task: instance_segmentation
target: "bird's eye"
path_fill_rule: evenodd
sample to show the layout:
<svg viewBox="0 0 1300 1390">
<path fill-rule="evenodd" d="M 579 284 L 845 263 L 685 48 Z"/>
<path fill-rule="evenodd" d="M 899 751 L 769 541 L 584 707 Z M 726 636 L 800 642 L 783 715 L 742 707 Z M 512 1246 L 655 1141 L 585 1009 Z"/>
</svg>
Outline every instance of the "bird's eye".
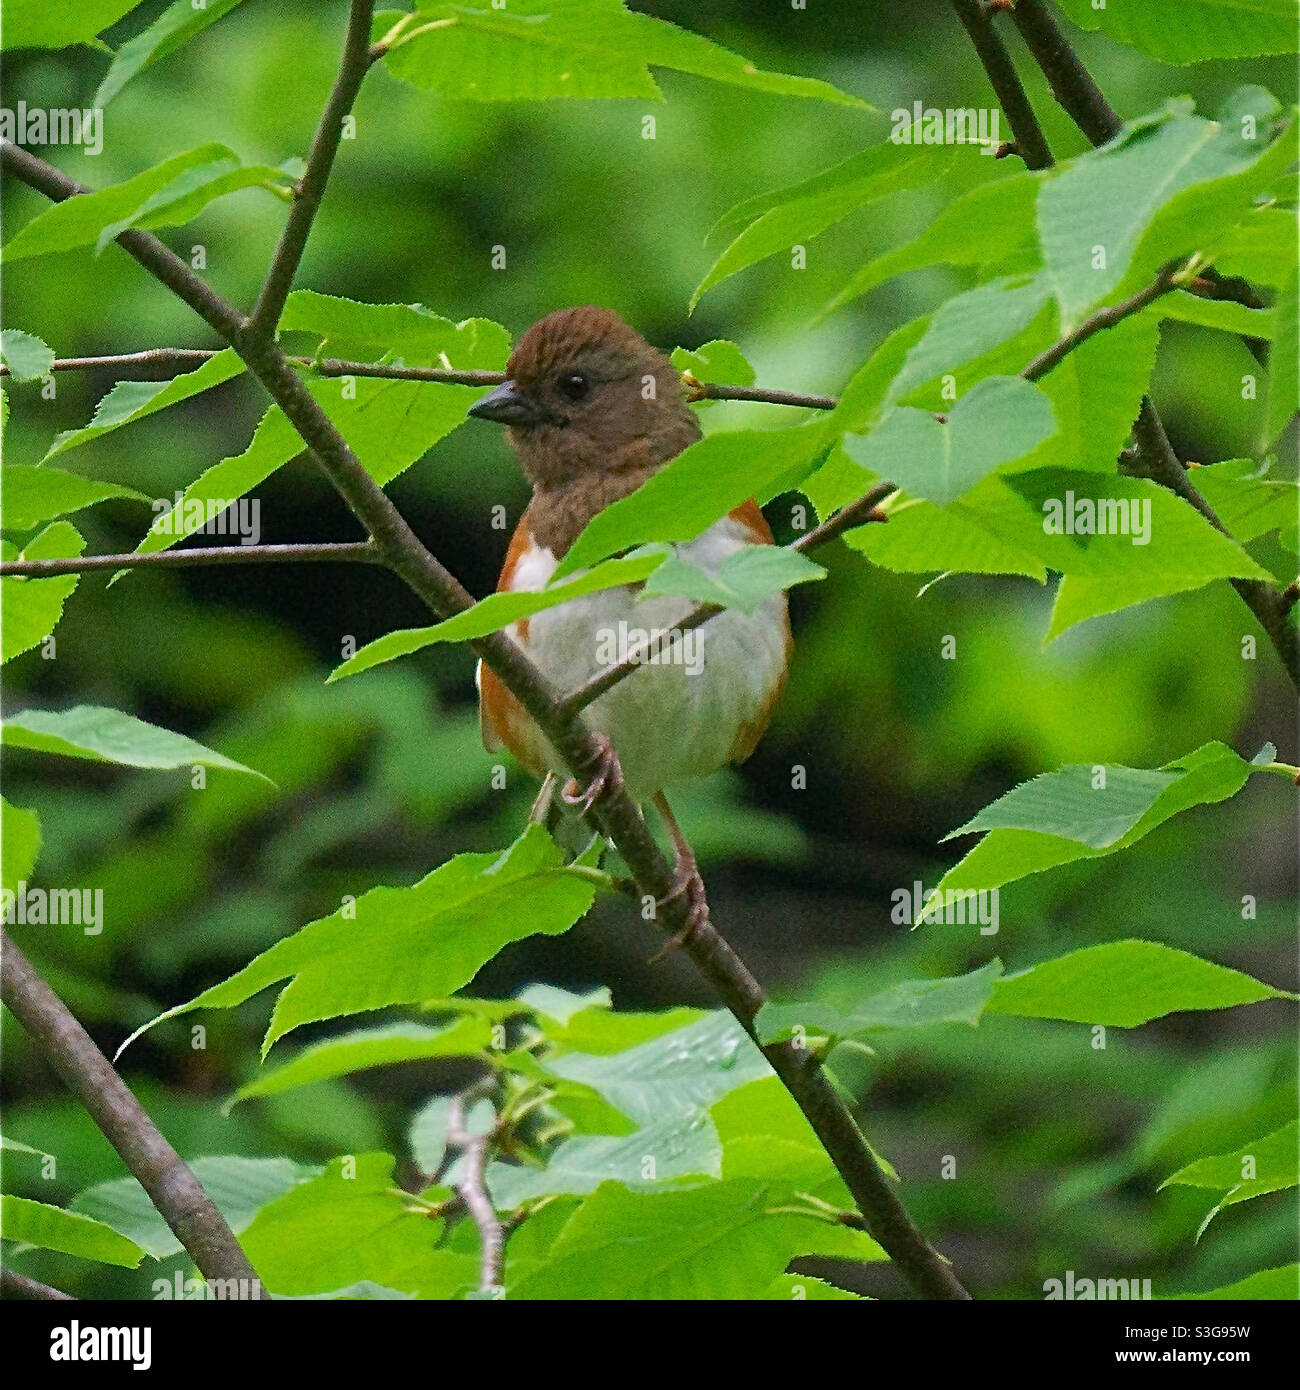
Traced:
<svg viewBox="0 0 1300 1390">
<path fill-rule="evenodd" d="M 580 400 L 586 396 L 590 388 L 590 383 L 586 374 L 580 371 L 573 371 L 561 375 L 557 381 L 558 390 L 567 399 L 575 402 Z"/>
</svg>

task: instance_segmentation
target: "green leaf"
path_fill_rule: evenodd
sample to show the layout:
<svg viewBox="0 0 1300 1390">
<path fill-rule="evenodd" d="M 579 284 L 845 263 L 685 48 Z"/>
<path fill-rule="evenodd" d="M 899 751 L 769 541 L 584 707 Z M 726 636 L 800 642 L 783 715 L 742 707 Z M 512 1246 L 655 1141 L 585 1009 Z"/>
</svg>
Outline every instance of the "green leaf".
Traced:
<svg viewBox="0 0 1300 1390">
<path fill-rule="evenodd" d="M 559 564 L 551 583 L 635 544 L 689 541 L 748 499 L 763 498 L 768 488 L 803 466 L 811 464 L 828 443 L 826 421 L 814 421 L 804 425 L 773 431 L 738 431 L 711 435 L 689 446 L 635 492 L 604 509 L 591 520 Z"/>
<path fill-rule="evenodd" d="M 827 571 L 797 551 L 773 545 L 748 545 L 728 556 L 715 577 L 675 555 L 668 558 L 650 575 L 640 597 L 679 595 L 699 602 L 734 608 L 750 615 L 770 597 L 795 585 L 824 578 Z"/>
<path fill-rule="evenodd" d="M 1184 65 L 1204 60 L 1292 53 L 1297 51 L 1297 14 L 1294 0 L 1141 0 L 1137 4 L 1113 3 L 1098 10 L 1092 0 L 1058 0 L 1073 22 L 1086 30 L 1103 30 L 1109 37 L 1131 45 L 1160 62 Z"/>
<path fill-rule="evenodd" d="M 1261 1271 L 1229 1285 L 1202 1293 L 1187 1293 L 1163 1296 L 1168 1299 L 1222 1301 L 1263 1300 L 1294 1301 L 1300 1297 L 1300 1263 Z"/>
<path fill-rule="evenodd" d="M 1295 212 L 1286 208 L 1266 205 L 1251 209 L 1241 221 L 1220 239 L 1216 265 L 1224 274 L 1244 277 L 1254 282 L 1279 287 L 1287 285 L 1296 273 Z"/>
<path fill-rule="evenodd" d="M 141 0 L 6 0 L 2 46 L 5 51 L 24 48 L 54 49 L 92 42 L 97 34 L 108 28 L 138 4 Z"/>
<path fill-rule="evenodd" d="M 722 1149 L 708 1114 L 701 1111 L 668 1117 L 623 1136 L 576 1136 L 561 1143 L 550 1156 L 543 1170 L 494 1162 L 487 1171 L 487 1184 L 497 1208 L 510 1209 L 541 1196 L 554 1194 L 587 1195 L 606 1182 L 615 1182 L 630 1190 L 648 1190 L 693 1179 L 721 1178 Z"/>
<path fill-rule="evenodd" d="M 37 466 L 8 465 L 0 476 L 4 496 L 3 513 L 5 527 L 20 530 L 33 528 L 43 522 L 112 498 L 125 498 L 148 502 L 149 498 L 133 489 L 84 477 L 65 471 Z"/>
<path fill-rule="evenodd" d="M 245 367 L 232 347 L 219 352 L 197 369 L 166 381 L 156 382 L 120 381 L 99 401 L 89 424 L 81 428 L 59 433 L 42 461 L 47 462 L 56 455 L 89 442 L 124 425 L 134 422 L 224 383 L 241 374 Z"/>
<path fill-rule="evenodd" d="M 242 0 L 205 0 L 204 6 L 196 7 L 192 0 L 175 0 L 150 26 L 123 45 L 115 53 L 112 64 L 95 95 L 92 106 L 104 108 L 135 75 L 176 50 L 238 5 Z"/>
<path fill-rule="evenodd" d="M 1278 316 L 1274 308 L 1252 309 L 1228 299 L 1214 299 L 1179 290 L 1158 299 L 1148 312 L 1161 318 L 1217 329 L 1237 335 L 1266 340 L 1273 339 Z M 1113 340 L 1109 332 L 1105 336 L 1107 343 Z"/>
<path fill-rule="evenodd" d="M 932 315 L 922 337 L 907 354 L 902 367 L 889 388 L 889 400 L 897 402 L 940 376 L 954 374 L 963 365 L 982 361 L 1034 325 L 1047 306 L 1051 291 L 1046 277 L 1040 273 L 1031 277 L 1011 276 L 996 279 L 950 299 Z M 1023 360 L 1017 359 L 1017 371 Z"/>
<path fill-rule="evenodd" d="M 754 218 L 720 255 L 691 296 L 692 311 L 710 287 L 778 252 L 789 253 L 792 245 L 802 245 L 860 207 L 900 191 L 923 186 L 943 176 L 957 156 L 952 146 L 895 143 L 888 140 L 794 186 L 736 206 L 723 218 L 724 225 L 745 214 Z"/>
<path fill-rule="evenodd" d="M 368 1153 L 333 1160 L 322 1175 L 301 1183 L 262 1208 L 241 1235 L 241 1243 L 268 1290 L 285 1297 L 329 1294 L 356 1285 L 376 1285 L 425 1298 L 446 1299 L 477 1285 L 478 1255 L 438 1247 L 443 1227 L 407 1197 L 396 1184 L 390 1154 Z"/>
<path fill-rule="evenodd" d="M 251 1222 L 260 1209 L 315 1175 L 319 1170 L 301 1167 L 286 1158 L 252 1158 L 240 1156 L 211 1156 L 190 1160 L 190 1169 L 222 1213 L 234 1234 L 239 1235 Z M 130 1177 L 101 1183 L 80 1193 L 73 1201 L 72 1209 L 117 1231 L 155 1259 L 164 1259 L 184 1249 L 139 1182 Z"/>
<path fill-rule="evenodd" d="M 1033 173 L 1024 170 L 1009 177 L 997 178 L 979 185 L 952 201 L 916 239 L 865 264 L 830 302 L 824 313 L 832 312 L 899 274 L 940 264 L 982 266 L 996 262 L 1026 242 L 1031 235 L 1038 182 Z"/>
<path fill-rule="evenodd" d="M 739 1179 L 673 1193 L 635 1193 L 614 1182 L 603 1185 L 581 1205 L 552 1246 L 547 1259 L 508 1290 L 510 1299 L 619 1299 L 623 1300 L 746 1299 L 757 1297 L 783 1271 L 791 1258 L 807 1249 L 802 1237 L 815 1241 L 818 1222 L 766 1214 L 766 1190 L 756 1183 Z"/>
<path fill-rule="evenodd" d="M 35 865 L 41 843 L 41 832 L 39 818 L 35 812 L 14 806 L 6 799 L 0 796 L 0 842 L 2 846 L 0 888 L 7 892 L 14 892 L 18 883 L 28 879 Z"/>
<path fill-rule="evenodd" d="M 256 1097 L 269 1095 L 379 1066 L 438 1057 L 476 1057 L 488 1047 L 491 1037 L 491 1026 L 482 1019 L 466 1016 L 444 1029 L 406 1022 L 351 1032 L 313 1045 L 296 1054 L 291 1061 L 240 1087 L 229 1104 Z"/>
<path fill-rule="evenodd" d="M 263 1044 L 263 1057 L 277 1039 L 303 1023 L 451 994 L 464 985 L 506 944 L 537 933 L 556 935 L 569 929 L 589 908 L 595 891 L 588 882 L 565 870 L 561 851 L 540 826 L 532 825 L 505 853 L 459 854 L 409 888 L 378 887 L 274 944 L 237 973 L 144 1026 L 199 1008 L 233 1008 L 274 983 L 289 980 L 279 996 Z M 123 1044 L 124 1048 L 146 1029 L 139 1029 Z"/>
<path fill-rule="evenodd" d="M 555 583 L 540 591 L 499 592 L 486 597 L 463 612 L 432 626 L 391 632 L 366 645 L 332 671 L 329 681 L 356 675 L 379 664 L 405 656 L 432 644 L 473 640 L 546 609 L 599 590 L 631 584 L 643 580 L 666 559 L 663 549 L 644 550 L 622 558 L 605 561 L 563 582 Z"/>
<path fill-rule="evenodd" d="M 1260 766 L 1247 762 L 1220 742 L 1211 742 L 1160 769 L 1076 765 L 1042 775 L 1011 790 L 945 839 L 982 830 L 989 833 L 942 879 L 940 889 L 989 888 L 1078 859 L 1098 857 L 1129 847 L 1173 816 L 1196 805 L 1217 803 L 1234 795 Z"/>
<path fill-rule="evenodd" d="M 145 1253 L 136 1243 L 124 1237 L 108 1226 L 86 1215 L 5 1193 L 0 1196 L 0 1234 L 7 1240 L 132 1269 L 137 1266 Z"/>
<path fill-rule="evenodd" d="M 781 1274 L 759 1297 L 766 1301 L 863 1301 L 865 1296 L 847 1291 L 818 1278 L 802 1274 Z"/>
<path fill-rule="evenodd" d="M 1064 575 L 1045 640 L 1052 640 L 1077 622 L 1156 597 L 1201 587 L 1211 581 L 1231 577 L 1265 578 L 1267 573 L 1231 538 L 1223 535 L 1184 502 L 1148 480 L 1110 474 L 1042 468 L 997 475 L 951 506 L 963 517 Z"/>
<path fill-rule="evenodd" d="M 763 1043 L 812 1034 L 837 1039 L 867 1036 L 879 1030 L 916 1028 L 952 1023 L 977 1024 L 1002 974 L 1002 963 L 996 959 L 965 975 L 952 978 L 903 982 L 871 996 L 846 1014 L 819 1002 L 764 1005 L 754 1022 Z"/>
<path fill-rule="evenodd" d="M 133 226 L 149 229 L 180 225 L 196 216 L 215 197 L 251 185 L 289 182 L 286 173 L 263 165 L 242 167 L 237 156 L 224 145 L 210 143 L 175 156 L 125 182 L 51 205 L 26 224 L 5 246 L 2 254 L 7 262 L 87 246 L 101 248 L 122 231 Z"/>
<path fill-rule="evenodd" d="M 496 101 L 558 98 L 661 97 L 648 67 L 665 67 L 760 91 L 865 106 L 861 101 L 816 80 L 762 72 L 745 60 L 699 36 L 652 17 L 627 11 L 620 0 L 569 0 L 561 7 L 549 0 L 512 0 L 509 9 L 425 3 L 395 31 L 384 59 L 393 75 L 418 87 L 461 99 Z"/>
<path fill-rule="evenodd" d="M 1147 281 L 1162 264 L 1193 251 L 1212 252 L 1215 242 L 1249 211 L 1252 201 L 1295 161 L 1295 124 L 1268 149 L 1243 137 L 1237 121 L 1213 122 L 1191 115 L 1186 103 L 1172 103 L 1164 112 L 1129 123 L 1108 145 L 1075 158 L 1042 184 L 1038 201 L 1038 222 L 1041 246 L 1060 309 L 1063 330 L 1077 326 L 1095 305 Z M 1258 112 L 1260 131 L 1268 131 L 1268 112 Z"/>
<path fill-rule="evenodd" d="M 1219 1009 L 1276 998 L 1296 998 L 1247 975 L 1157 942 L 1126 940 L 1081 949 L 999 980 L 985 1011 L 1114 1027 L 1134 1027 L 1175 1012 Z"/>
<path fill-rule="evenodd" d="M 1213 1189 L 1223 1194 L 1215 1211 L 1272 1192 L 1300 1185 L 1300 1123 L 1293 1121 L 1277 1130 L 1243 1145 L 1232 1153 L 1203 1158 L 1183 1167 L 1166 1179 L 1160 1186 L 1179 1185 Z"/>
<path fill-rule="evenodd" d="M 754 369 L 736 344 L 727 340 L 718 339 L 707 342 L 697 349 L 675 348 L 671 354 L 671 363 L 681 373 L 689 373 L 698 381 L 747 387 L 753 385 L 756 379 Z M 699 405 L 713 405 L 715 401 L 703 400 Z"/>
<path fill-rule="evenodd" d="M 24 381 L 38 379 L 48 374 L 56 355 L 40 338 L 17 329 L 6 329 L 0 332 L 0 358 L 9 368 L 10 374 L 15 381 Z"/>
<path fill-rule="evenodd" d="M 182 735 L 109 708 L 90 706 L 77 706 L 63 711 L 25 710 L 8 714 L 0 725 L 0 743 L 62 755 L 141 768 L 168 769 L 200 765 L 248 774 L 270 784 L 269 778 Z"/>
<path fill-rule="evenodd" d="M 1276 339 L 1269 361 L 1269 384 L 1265 438 L 1267 444 L 1276 440 L 1300 408 L 1300 287 L 1300 283 L 1294 275 L 1289 284 L 1280 294 L 1276 306 Z"/>
<path fill-rule="evenodd" d="M 1197 468 L 1193 475 L 1196 487 L 1237 541 L 1248 542 L 1277 530 L 1293 538 L 1300 527 L 1300 491 L 1295 481 L 1270 478 L 1257 472 L 1257 464 L 1251 458 L 1227 461 Z"/>
<path fill-rule="evenodd" d="M 43 642 L 52 632 L 61 617 L 65 601 L 76 589 L 80 576 L 74 574 L 47 578 L 30 578 L 7 576 L 0 578 L 0 618 L 3 631 L 1 661 L 5 662 Z M 24 560 L 63 558 L 80 555 L 85 549 L 85 540 L 70 522 L 56 521 L 30 540 L 17 558 Z"/>
<path fill-rule="evenodd" d="M 1124 449 L 1152 375 L 1159 341 L 1158 319 L 1153 309 L 1096 334 L 1071 352 L 1037 383 L 1050 400 L 1059 426 L 1057 439 L 1042 452 L 1042 461 L 1066 468 L 1090 470 L 1113 478 L 1119 453 Z"/>
<path fill-rule="evenodd" d="M 1023 458 L 1057 430 L 1050 400 L 1036 386 L 1017 377 L 987 377 L 959 399 L 944 422 L 928 412 L 897 406 L 866 436 L 847 435 L 844 449 L 862 466 L 895 482 L 906 493 L 940 503 L 952 501 L 966 492 L 996 468 Z"/>
<path fill-rule="evenodd" d="M 765 1058 L 727 1013 L 712 1013 L 634 1045 L 609 1051 L 567 1051 L 563 1055 L 546 1059 L 543 1066 L 552 1074 L 593 1088 L 617 1110 L 641 1127 L 650 1127 L 666 1118 L 693 1115 L 736 1088 L 771 1072 Z M 623 1015 L 610 1015 L 609 1027 L 627 1027 Z"/>
</svg>

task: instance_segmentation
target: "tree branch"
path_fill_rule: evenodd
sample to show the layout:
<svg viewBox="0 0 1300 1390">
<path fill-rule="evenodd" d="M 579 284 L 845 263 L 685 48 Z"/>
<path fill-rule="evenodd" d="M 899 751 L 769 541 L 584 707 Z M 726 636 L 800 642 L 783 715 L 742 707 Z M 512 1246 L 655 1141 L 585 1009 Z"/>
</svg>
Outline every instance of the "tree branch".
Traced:
<svg viewBox="0 0 1300 1390">
<path fill-rule="evenodd" d="M 1104 144 L 1120 131 L 1123 121 L 1108 102 L 1086 68 L 1077 57 L 1042 0 L 1017 0 L 1011 12 L 1015 24 L 1035 60 L 1047 79 L 1053 96 L 1094 146 Z"/>
<path fill-rule="evenodd" d="M 369 541 L 244 546 L 240 544 L 151 552 L 0 562 L 0 576 L 47 577 L 112 569 L 170 568 L 269 563 L 326 562 L 353 562 L 382 564 L 383 560 L 377 548 Z"/>
<path fill-rule="evenodd" d="M 207 1280 L 243 1279 L 252 1296 L 261 1299 L 269 1297 L 218 1208 L 72 1014 L 39 975 L 6 932 L 0 931 L 0 997 L 90 1114 Z"/>
<path fill-rule="evenodd" d="M 7 1268 L 0 1268 L 0 1292 L 25 1299 L 45 1301 L 77 1301 L 72 1295 Z"/>
<path fill-rule="evenodd" d="M 358 460 L 273 340 L 246 331 L 245 320 L 158 239 L 137 228 L 119 235 L 118 244 L 232 344 L 310 448 L 317 461 L 393 569 L 438 617 L 448 617 L 471 606 L 473 598 L 423 545 L 392 502 Z M 946 1261 L 927 1242 L 903 1206 L 841 1098 L 811 1052 L 780 1042 L 761 1049 L 818 1135 L 875 1237 L 918 1293 L 937 1300 L 970 1298 Z M 554 691 L 520 647 L 499 631 L 470 644 L 521 703 L 579 782 L 588 785 L 604 765 L 604 749 L 581 721 L 560 716 Z M 672 896 L 673 873 L 638 808 L 621 785 L 611 783 L 596 799 L 589 818 L 613 842 L 644 892 L 665 903 L 658 924 L 671 935 L 687 926 L 686 895 Z M 767 996 L 710 921 L 689 934 L 685 949 L 751 1038 L 754 1019 Z M 83 188 L 31 153 L 7 142 L 0 144 L 0 164 L 57 201 L 83 192 Z"/>
<path fill-rule="evenodd" d="M 505 1234 L 486 1185 L 485 1171 L 493 1140 L 493 1130 L 481 1135 L 471 1135 L 466 1128 L 465 1098 L 458 1094 L 452 1098 L 448 1113 L 447 1139 L 449 1145 L 458 1148 L 464 1160 L 464 1175 L 456 1186 L 457 1193 L 479 1231 L 481 1243 L 481 1256 L 479 1289 L 481 1293 L 495 1294 L 502 1287 L 505 1252 Z"/>
<path fill-rule="evenodd" d="M 311 146 L 304 175 L 294 189 L 294 200 L 264 284 L 246 327 L 250 336 L 272 337 L 303 254 L 330 175 L 342 135 L 344 118 L 349 114 L 370 65 L 379 54 L 370 52 L 370 34 L 375 0 L 352 0 L 348 27 L 338 76 L 324 109 Z"/>
<path fill-rule="evenodd" d="M 980 0 L 952 0 L 954 10 L 971 39 L 1011 127 L 1014 139 L 1011 149 L 1022 158 L 1030 170 L 1052 167 L 1053 158 L 1040 125 L 1025 92 L 1013 63 L 993 24 L 991 15 Z"/>
</svg>

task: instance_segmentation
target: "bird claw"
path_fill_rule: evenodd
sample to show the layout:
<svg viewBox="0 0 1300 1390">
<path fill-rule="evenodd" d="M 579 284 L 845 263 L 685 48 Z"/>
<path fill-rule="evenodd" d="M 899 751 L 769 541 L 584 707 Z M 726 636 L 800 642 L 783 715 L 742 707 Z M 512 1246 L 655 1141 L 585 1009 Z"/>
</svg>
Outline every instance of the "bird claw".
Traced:
<svg viewBox="0 0 1300 1390">
<path fill-rule="evenodd" d="M 684 926 L 667 940 L 664 946 L 649 959 L 648 964 L 658 963 L 674 951 L 686 946 L 709 921 L 709 911 L 705 887 L 693 857 L 688 859 L 679 855 L 676 861 L 673 888 L 662 898 L 656 900 L 656 911 L 685 896 L 687 907 L 687 914 Z"/>
<path fill-rule="evenodd" d="M 601 796 L 622 784 L 622 776 L 616 753 L 608 738 L 603 733 L 596 733 L 592 735 L 599 748 L 599 766 L 584 789 L 576 778 L 569 778 L 561 790 L 560 795 L 565 804 L 579 810 L 580 814 L 587 814 Z"/>
</svg>

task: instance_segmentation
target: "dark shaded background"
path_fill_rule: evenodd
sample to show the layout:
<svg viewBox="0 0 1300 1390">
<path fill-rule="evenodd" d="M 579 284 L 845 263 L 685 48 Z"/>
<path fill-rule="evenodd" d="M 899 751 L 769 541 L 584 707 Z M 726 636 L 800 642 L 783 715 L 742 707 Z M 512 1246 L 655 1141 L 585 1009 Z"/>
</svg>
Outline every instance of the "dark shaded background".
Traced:
<svg viewBox="0 0 1300 1390">
<path fill-rule="evenodd" d="M 891 890 L 936 879 L 964 848 L 939 839 L 1015 781 L 1071 761 L 1156 765 L 1218 737 L 1249 757 L 1268 738 L 1295 762 L 1295 702 L 1266 641 L 1254 663 L 1239 656 L 1250 616 L 1225 584 L 1089 622 L 1043 650 L 1051 593 L 1026 580 L 947 579 L 919 597 L 920 578 L 889 574 L 836 547 L 829 580 L 795 593 L 796 662 L 777 722 L 749 765 L 675 797 L 702 859 L 718 923 L 772 990 L 850 999 L 899 979 L 964 970 L 997 953 L 1012 970 L 1076 946 L 1134 935 L 1191 949 L 1285 987 L 1294 985 L 1294 803 L 1281 779 L 1255 779 L 1233 803 L 1186 814 L 1126 854 L 1019 883 L 1003 891 L 998 938 L 935 926 L 908 933 L 888 920 Z M 101 937 L 21 938 L 103 1045 L 238 966 L 273 940 L 375 883 L 410 883 L 455 851 L 500 846 L 518 829 L 533 788 L 519 772 L 497 793 L 478 737 L 468 653 L 435 650 L 326 690 L 344 635 L 364 641 L 427 616 L 400 582 L 366 566 L 161 572 L 83 581 L 58 631 L 56 660 L 30 652 L 8 668 L 10 703 L 110 705 L 193 735 L 275 778 L 278 795 L 218 772 L 200 794 L 178 775 L 140 774 L 18 753 L 5 757 L 6 795 L 41 812 L 43 882 L 104 888 L 110 927 Z M 422 302 L 453 318 L 487 315 L 518 331 L 565 303 L 610 304 L 665 348 L 727 336 L 742 345 L 766 385 L 833 392 L 888 331 L 962 287 L 956 272 L 904 276 L 815 327 L 811 320 L 858 264 L 923 229 L 953 190 L 937 187 L 878 202 L 812 243 L 803 273 L 776 259 L 724 283 L 688 318 L 686 300 L 719 249 L 702 239 L 729 205 L 828 166 L 883 136 L 892 107 L 990 105 L 984 76 L 947 5 L 654 3 L 641 6 L 729 45 L 766 67 L 825 78 L 873 102 L 879 116 L 660 74 L 667 103 L 455 104 L 404 87 L 376 68 L 363 91 L 298 283 L 367 301 Z M 1281 1001 L 1111 1033 L 1103 1052 L 1079 1026 L 990 1017 L 976 1030 L 940 1029 L 843 1062 L 843 1075 L 869 1099 L 868 1135 L 906 1177 L 911 1208 L 982 1296 L 1033 1297 L 1062 1274 L 1153 1277 L 1158 1292 L 1210 1287 L 1294 1258 L 1295 1199 L 1283 1193 L 1227 1211 L 1194 1243 L 1209 1196 L 1156 1186 L 1187 1159 L 1229 1149 L 1284 1122 L 1294 1107 L 1293 1011 Z M 129 85 L 107 111 L 104 154 L 57 153 L 68 173 L 101 187 L 211 138 L 271 164 L 304 152 L 337 62 L 345 5 L 249 3 Z M 208 1050 L 192 1051 L 185 1023 L 158 1028 L 127 1054 L 127 1075 L 180 1150 L 324 1157 L 373 1145 L 399 1149 L 409 1110 L 456 1069 L 397 1068 L 241 1106 L 225 1119 L 219 1105 L 252 1072 L 269 1005 L 264 1000 L 207 1018 Z M 24 262 L 5 276 L 5 324 L 40 334 L 63 356 L 211 343 L 205 328 L 115 247 Z M 527 493 L 498 432 L 474 422 L 441 443 L 389 489 L 417 530 L 476 594 L 492 588 L 506 538 L 488 524 L 495 503 L 517 518 Z M 572 933 L 515 946 L 485 971 L 474 992 L 503 995 L 534 978 L 581 989 L 606 982 L 623 1010 L 710 1001 L 685 959 L 646 966 L 656 940 L 624 909 L 602 905 Z M 87 447 L 68 466 L 163 497 L 245 444 L 265 404 L 252 383 L 241 380 Z M 1251 361 L 1235 339 L 1190 327 L 1167 332 L 1152 389 L 1180 452 L 1206 462 L 1256 451 L 1263 413 L 1235 389 Z M 10 1163 L 8 1185 L 52 1201 L 120 1171 L 117 1160 L 5 1017 L 5 1133 L 59 1155 L 58 1195 Z M 1170 69 L 1096 36 L 1078 35 L 1080 52 L 1125 117 L 1189 92 L 1207 114 L 1243 80 L 1295 99 L 1289 60 Z M 281 206 L 253 190 L 224 199 L 163 239 L 180 252 L 202 243 L 213 286 L 251 305 L 281 225 Z M 353 538 L 356 525 L 308 465 L 290 465 L 260 489 L 264 541 Z M 56 402 L 15 386 L 7 460 L 36 462 L 57 431 L 85 424 L 111 376 L 61 374 Z M 7 63 L 5 104 L 87 105 L 108 61 L 88 50 Z M 93 552 L 133 549 L 149 520 L 137 504 L 107 504 L 81 516 Z M 1032 75 L 1026 81 L 1059 156 L 1084 147 Z M 773 407 L 711 406 L 709 428 L 781 422 Z M 5 184 L 5 238 L 41 206 L 36 195 Z M 130 1289 L 144 1275 L 93 1272 L 84 1290 Z M 776 529 L 789 528 L 789 498 L 769 509 Z M 958 1181 L 937 1179 L 945 1154 L 958 1157 Z M 508 270 L 489 269 L 493 245 L 507 246 Z M 1258 898 L 1258 920 L 1242 920 L 1242 895 Z M 939 659 L 945 634 L 957 636 L 957 660 Z M 1293 436 L 1276 467 L 1295 476 Z"/>
</svg>

